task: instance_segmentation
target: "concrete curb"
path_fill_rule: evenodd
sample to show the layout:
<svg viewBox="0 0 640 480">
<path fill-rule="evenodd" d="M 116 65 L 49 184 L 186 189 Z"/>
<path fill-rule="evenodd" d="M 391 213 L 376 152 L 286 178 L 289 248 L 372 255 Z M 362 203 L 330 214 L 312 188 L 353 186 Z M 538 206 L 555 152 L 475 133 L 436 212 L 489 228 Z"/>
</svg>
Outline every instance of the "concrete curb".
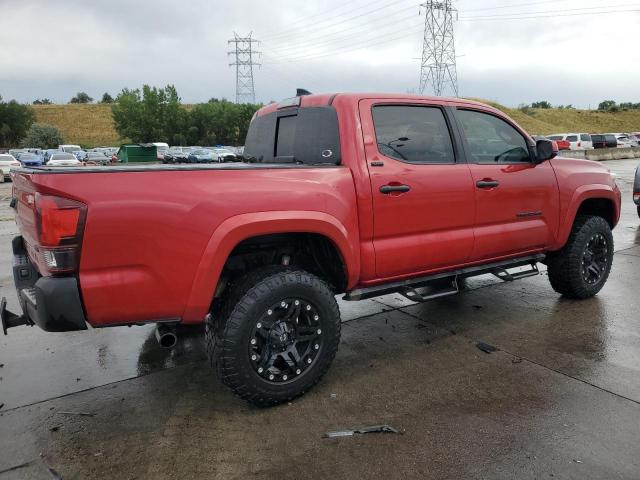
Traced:
<svg viewBox="0 0 640 480">
<path fill-rule="evenodd" d="M 573 151 L 563 151 L 559 153 L 559 157 L 572 158 L 584 158 L 595 161 L 601 161 L 640 158 L 640 148 L 633 147 L 631 148 L 611 148 L 591 150 Z"/>
</svg>

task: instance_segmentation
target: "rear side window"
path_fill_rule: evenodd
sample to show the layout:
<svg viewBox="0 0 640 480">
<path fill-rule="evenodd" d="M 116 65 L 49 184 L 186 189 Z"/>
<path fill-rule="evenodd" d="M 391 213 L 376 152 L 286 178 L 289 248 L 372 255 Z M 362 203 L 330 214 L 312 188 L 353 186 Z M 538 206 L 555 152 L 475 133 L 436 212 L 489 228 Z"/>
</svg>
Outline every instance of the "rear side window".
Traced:
<svg viewBox="0 0 640 480">
<path fill-rule="evenodd" d="M 581 134 L 580 136 L 580 140 L 583 141 L 589 142 L 592 141 L 591 136 L 587 134 Z"/>
<path fill-rule="evenodd" d="M 335 109 L 329 106 L 319 107 L 288 108 L 257 117 L 251 122 L 245 144 L 244 157 L 252 157 L 252 161 L 263 163 L 299 163 L 312 165 L 323 164 L 339 165 L 341 161 L 338 121 Z"/>
<path fill-rule="evenodd" d="M 591 138 L 593 142 L 600 142 L 605 140 L 604 136 L 600 135 L 592 135 Z"/>
<path fill-rule="evenodd" d="M 570 142 L 574 142 L 578 141 L 578 136 L 574 135 L 567 136 L 566 140 Z"/>
<path fill-rule="evenodd" d="M 417 164 L 438 164 L 455 163 L 455 156 L 449 131 L 442 109 L 435 107 L 384 105 L 382 106 L 374 106 L 372 110 L 378 149 L 384 155 L 405 162 Z"/>
<path fill-rule="evenodd" d="M 530 162 L 530 156 L 527 142 L 522 134 L 507 122 L 495 116 L 486 113 L 470 110 L 458 110 L 457 115 L 463 130 L 469 154 L 475 163 L 485 164 Z"/>
<path fill-rule="evenodd" d="M 560 135 L 552 135 L 554 136 L 549 136 L 548 139 L 556 141 L 565 139 L 564 138 L 564 136 Z"/>
</svg>

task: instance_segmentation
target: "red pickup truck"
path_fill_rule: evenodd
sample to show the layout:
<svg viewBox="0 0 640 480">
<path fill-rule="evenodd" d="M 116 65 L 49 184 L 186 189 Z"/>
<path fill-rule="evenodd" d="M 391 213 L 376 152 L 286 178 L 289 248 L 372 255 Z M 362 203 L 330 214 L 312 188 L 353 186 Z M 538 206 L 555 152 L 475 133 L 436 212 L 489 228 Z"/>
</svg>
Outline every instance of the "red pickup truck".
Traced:
<svg viewBox="0 0 640 480">
<path fill-rule="evenodd" d="M 359 300 L 397 291 L 416 301 L 457 293 L 464 278 L 491 272 L 506 282 L 537 273 L 537 263 L 546 263 L 552 288 L 570 298 L 588 298 L 601 290 L 609 274 L 613 256 L 612 230 L 620 215 L 620 192 L 611 174 L 600 164 L 584 160 L 559 158 L 551 140 L 536 141 L 496 108 L 468 100 L 380 94 L 303 95 L 260 109 L 252 119 L 241 164 L 86 167 L 58 169 L 45 166 L 19 169 L 14 176 L 13 199 L 20 235 L 13 240 L 14 278 L 23 313 L 11 313 L 1 306 L 3 328 L 36 324 L 49 332 L 157 322 L 159 340 L 169 346 L 175 341 L 175 325 L 206 323 L 206 343 L 210 360 L 223 382 L 243 398 L 258 405 L 271 405 L 291 399 L 312 387 L 328 369 L 339 344 L 340 314 L 334 295 L 343 294 L 347 300 Z"/>
</svg>

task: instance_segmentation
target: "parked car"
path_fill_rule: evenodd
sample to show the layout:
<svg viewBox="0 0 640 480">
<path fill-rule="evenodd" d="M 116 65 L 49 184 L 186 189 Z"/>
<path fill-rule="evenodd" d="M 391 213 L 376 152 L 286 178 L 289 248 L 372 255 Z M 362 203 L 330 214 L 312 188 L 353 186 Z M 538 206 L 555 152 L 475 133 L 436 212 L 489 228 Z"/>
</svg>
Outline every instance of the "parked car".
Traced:
<svg viewBox="0 0 640 480">
<path fill-rule="evenodd" d="M 626 148 L 637 147 L 638 145 L 638 140 L 637 140 L 630 135 L 628 134 L 618 134 L 617 133 L 616 138 L 618 142 L 618 147 L 622 148 Z"/>
<path fill-rule="evenodd" d="M 187 160 L 190 163 L 209 163 L 214 161 L 214 154 L 210 150 L 204 149 L 197 149 L 199 150 L 194 150 L 189 153 Z"/>
<path fill-rule="evenodd" d="M 10 179 L 10 172 L 12 168 L 18 168 L 23 165 L 12 156 L 14 155 L 6 154 L 0 154 L 0 169 L 2 172 L 4 179 Z"/>
<path fill-rule="evenodd" d="M 14 158 L 18 159 L 18 158 L 21 153 L 28 153 L 27 149 L 10 149 L 9 151 L 8 149 L 8 154 L 12 155 Z"/>
<path fill-rule="evenodd" d="M 187 162 L 188 157 L 188 153 L 185 153 L 182 148 L 178 147 L 172 147 L 163 155 L 163 163 L 182 163 Z"/>
<path fill-rule="evenodd" d="M 549 139 L 556 141 L 564 140 L 569 142 L 569 150 L 590 150 L 594 148 L 593 145 L 591 135 L 587 133 L 564 133 L 562 134 L 556 134 L 548 136 Z"/>
<path fill-rule="evenodd" d="M 47 166 L 55 167 L 66 166 L 78 166 L 83 165 L 77 158 L 74 154 L 70 153 L 60 152 L 62 153 L 55 153 L 51 155 L 47 163 Z"/>
<path fill-rule="evenodd" d="M 618 144 L 615 136 L 610 134 L 591 134 L 594 149 L 610 148 L 616 148 Z"/>
<path fill-rule="evenodd" d="M 42 157 L 33 153 L 27 152 L 21 152 L 16 158 L 22 165 L 27 166 L 40 166 L 44 164 L 43 156 Z"/>
<path fill-rule="evenodd" d="M 45 164 L 47 163 L 51 155 L 55 153 L 61 153 L 62 151 L 58 149 L 46 149 L 43 156 L 43 160 Z"/>
<path fill-rule="evenodd" d="M 164 156 L 169 149 L 169 145 L 167 143 L 161 142 L 154 142 L 152 143 L 155 147 L 156 145 L 157 159 L 158 161 L 162 161 L 164 160 Z"/>
<path fill-rule="evenodd" d="M 88 152 L 84 150 L 77 150 L 72 152 L 72 153 L 76 158 L 77 160 L 81 161 L 85 161 Z"/>
<path fill-rule="evenodd" d="M 59 144 L 58 149 L 63 152 L 72 153 L 83 149 L 78 145 L 74 145 L 70 144 L 68 145 L 60 145 Z"/>
<path fill-rule="evenodd" d="M 552 141 L 556 142 L 557 146 L 560 151 L 563 151 L 570 150 L 570 142 L 566 140 L 564 140 L 562 136 L 550 136 L 546 137 L 542 137 L 542 138 L 546 138 Z"/>
<path fill-rule="evenodd" d="M 215 161 L 222 162 L 230 162 L 237 161 L 238 159 L 237 155 L 232 151 L 226 148 L 214 147 L 216 148 L 211 149 Z"/>
<path fill-rule="evenodd" d="M 103 152 L 99 151 L 92 152 L 88 152 L 84 160 L 85 162 L 89 163 L 102 165 L 106 165 L 111 163 L 111 159 L 104 154 Z"/>
<path fill-rule="evenodd" d="M 537 262 L 545 262 L 552 289 L 568 298 L 585 299 L 598 294 L 609 276 L 614 250 L 612 231 L 620 219 L 621 192 L 605 165 L 582 159 L 555 160 L 557 153 L 551 140 L 534 140 L 500 110 L 471 100 L 400 95 L 351 93 L 301 96 L 260 108 L 249 125 L 244 154 L 256 160 L 238 169 L 228 165 L 155 166 L 148 170 L 115 165 L 106 176 L 103 167 L 77 168 L 62 176 L 48 167 L 22 169 L 14 174 L 13 200 L 20 235 L 12 240 L 15 285 L 22 315 L 0 308 L 4 328 L 34 323 L 46 330 L 61 332 L 111 326 L 158 322 L 157 338 L 165 346 L 175 345 L 177 325 L 206 324 L 206 351 L 221 380 L 241 397 L 262 407 L 287 402 L 312 388 L 328 370 L 339 346 L 341 322 L 336 294 L 351 302 L 398 291 L 415 302 L 458 293 L 460 280 L 490 272 L 506 282 L 537 274 Z"/>
</svg>

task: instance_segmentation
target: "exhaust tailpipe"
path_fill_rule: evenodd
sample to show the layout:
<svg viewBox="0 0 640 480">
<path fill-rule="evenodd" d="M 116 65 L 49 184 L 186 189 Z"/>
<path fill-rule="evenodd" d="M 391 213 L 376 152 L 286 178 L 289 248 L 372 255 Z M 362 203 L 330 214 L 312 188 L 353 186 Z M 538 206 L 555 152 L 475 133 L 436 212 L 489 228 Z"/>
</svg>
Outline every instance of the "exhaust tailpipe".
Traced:
<svg viewBox="0 0 640 480">
<path fill-rule="evenodd" d="M 173 348 L 177 343 L 177 337 L 175 327 L 159 324 L 155 332 L 156 338 L 161 347 L 166 348 Z"/>
</svg>

